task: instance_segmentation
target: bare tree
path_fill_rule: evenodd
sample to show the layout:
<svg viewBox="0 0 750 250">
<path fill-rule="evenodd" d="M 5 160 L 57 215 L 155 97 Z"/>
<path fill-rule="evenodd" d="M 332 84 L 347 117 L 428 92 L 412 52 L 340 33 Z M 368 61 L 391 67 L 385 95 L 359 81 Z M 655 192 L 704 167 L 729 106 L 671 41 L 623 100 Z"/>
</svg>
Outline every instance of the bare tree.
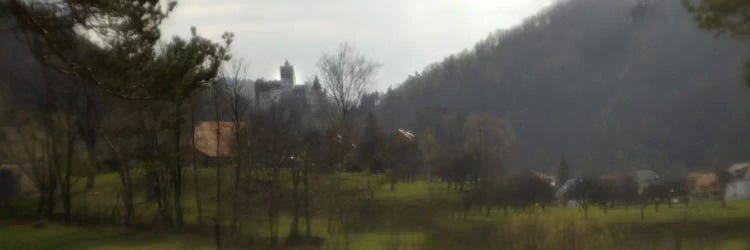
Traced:
<svg viewBox="0 0 750 250">
<path fill-rule="evenodd" d="M 195 125 L 196 121 L 195 114 L 196 116 L 196 107 L 198 104 L 197 97 L 194 97 L 190 106 L 191 108 L 191 129 L 192 135 L 190 141 L 192 148 L 191 156 L 192 155 L 191 159 L 193 171 L 193 180 L 194 194 L 196 203 L 197 221 L 200 226 L 204 226 L 203 219 L 203 210 L 200 184 L 198 176 L 197 158 L 196 141 L 196 129 Z"/>
<path fill-rule="evenodd" d="M 322 82 L 327 94 L 334 100 L 337 110 L 338 118 L 343 119 L 346 117 L 347 113 L 357 106 L 361 97 L 365 92 L 380 68 L 381 64 L 370 60 L 357 52 L 354 48 L 344 42 L 334 54 L 323 54 L 318 63 L 318 67 L 322 76 Z"/>
<path fill-rule="evenodd" d="M 251 161 L 244 152 L 247 152 L 252 145 L 249 145 L 251 140 L 244 140 L 246 130 L 242 130 L 242 123 L 246 120 L 251 103 L 247 97 L 244 87 L 244 83 L 247 73 L 246 67 L 243 58 L 232 60 L 229 72 L 229 77 L 224 78 L 226 84 L 227 100 L 233 123 L 233 134 L 235 145 L 235 152 L 233 155 L 234 175 L 232 192 L 231 221 L 230 228 L 233 234 L 237 230 L 240 205 L 239 194 L 243 163 Z"/>
<path fill-rule="evenodd" d="M 75 148 L 74 145 L 76 136 L 75 125 L 73 110 L 78 94 L 72 90 L 65 91 L 63 95 L 65 99 L 63 104 L 66 110 L 63 114 L 62 122 L 65 134 L 65 166 L 61 189 L 61 194 L 63 201 L 64 220 L 65 224 L 70 224 L 72 221 L 71 193 L 72 185 L 71 180 L 73 172 L 73 156 L 75 152 Z"/>
<path fill-rule="evenodd" d="M 217 249 L 221 249 L 223 244 L 222 232 L 223 222 L 223 218 L 221 209 L 222 207 L 222 185 L 223 180 L 222 175 L 222 169 L 221 164 L 216 164 L 216 205 L 214 222 L 214 232 L 215 242 Z M 223 90 L 219 89 L 223 86 L 215 83 L 212 87 L 212 92 L 216 131 L 215 130 L 216 142 L 216 155 L 221 156 L 221 151 L 220 147 L 221 143 L 221 127 L 220 123 L 221 117 L 221 112 L 220 110 L 222 94 Z"/>
</svg>

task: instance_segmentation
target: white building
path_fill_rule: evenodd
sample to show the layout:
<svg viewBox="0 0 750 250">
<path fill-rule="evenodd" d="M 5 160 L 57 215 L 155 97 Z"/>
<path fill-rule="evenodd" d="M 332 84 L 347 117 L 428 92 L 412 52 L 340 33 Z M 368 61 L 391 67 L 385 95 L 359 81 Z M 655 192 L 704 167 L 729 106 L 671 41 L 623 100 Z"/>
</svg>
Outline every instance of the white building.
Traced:
<svg viewBox="0 0 750 250">
<path fill-rule="evenodd" d="M 644 190 L 650 186 L 654 185 L 663 184 L 663 181 L 659 175 L 655 172 L 651 170 L 639 170 L 634 173 L 636 174 L 635 175 L 636 181 L 638 185 L 638 194 L 641 194 Z"/>
<path fill-rule="evenodd" d="M 727 184 L 725 192 L 725 199 L 729 201 L 734 200 L 743 200 L 750 199 L 750 163 L 737 163 L 730 166 L 728 172 L 733 176 L 733 180 Z"/>
</svg>

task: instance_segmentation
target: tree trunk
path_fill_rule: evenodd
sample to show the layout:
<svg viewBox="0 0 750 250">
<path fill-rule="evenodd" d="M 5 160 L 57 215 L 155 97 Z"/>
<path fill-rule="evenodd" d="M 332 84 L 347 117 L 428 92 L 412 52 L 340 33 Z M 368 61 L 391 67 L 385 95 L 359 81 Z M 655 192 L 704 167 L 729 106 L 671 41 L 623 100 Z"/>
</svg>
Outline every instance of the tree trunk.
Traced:
<svg viewBox="0 0 750 250">
<path fill-rule="evenodd" d="M 231 228 L 233 234 L 238 228 L 239 215 L 240 205 L 240 198 L 239 194 L 240 190 L 240 177 L 242 173 L 242 159 L 237 152 L 236 154 L 237 159 L 235 163 L 234 174 L 233 186 L 232 199 L 232 215 Z M 236 120 L 235 125 L 235 141 L 236 143 L 240 141 L 238 129 L 237 127 L 239 123 Z"/>
<path fill-rule="evenodd" d="M 180 142 L 181 141 L 182 117 L 181 103 L 175 103 L 175 118 L 176 120 L 174 132 L 175 154 L 175 168 L 173 172 L 173 205 L 175 216 L 175 225 L 178 230 L 182 229 L 184 225 L 184 220 L 181 195 L 182 195 L 182 154 Z"/>
<path fill-rule="evenodd" d="M 292 192 L 293 212 L 293 216 L 290 229 L 290 237 L 293 238 L 299 236 L 299 225 L 300 209 L 299 190 L 300 174 L 298 169 L 294 169 L 292 175 L 292 182 L 293 188 Z"/>
<path fill-rule="evenodd" d="M 121 170 L 120 171 L 121 181 L 123 185 L 123 193 L 122 197 L 125 210 L 125 224 L 130 226 L 135 224 L 135 208 L 133 198 L 133 187 L 130 176 L 129 167 L 127 164 L 123 164 L 120 166 Z"/>
<path fill-rule="evenodd" d="M 214 231 L 217 249 L 221 249 L 223 245 L 223 236 L 222 234 L 223 218 L 221 210 L 222 206 L 222 179 L 222 169 L 219 163 L 215 163 L 216 165 L 216 203 L 215 216 Z M 221 132 L 220 134 L 220 117 L 219 108 L 218 93 L 216 89 L 214 89 L 214 108 L 216 124 L 216 155 L 219 156 L 220 154 Z"/>
<path fill-rule="evenodd" d="M 272 177 L 270 192 L 271 197 L 269 207 L 268 213 L 269 225 L 269 231 L 271 247 L 275 249 L 278 245 L 278 231 L 276 227 L 277 209 L 277 188 L 279 176 L 279 168 L 278 164 L 273 164 Z"/>
<path fill-rule="evenodd" d="M 95 182 L 96 170 L 92 171 L 91 170 L 88 174 L 85 186 L 86 190 L 90 190 L 94 188 Z"/>
<path fill-rule="evenodd" d="M 306 156 L 303 168 L 303 187 L 304 191 L 303 196 L 303 200 L 305 223 L 305 236 L 309 238 L 311 235 L 311 219 L 309 199 L 308 170 L 308 159 Z"/>
<path fill-rule="evenodd" d="M 59 166 L 59 156 L 57 151 L 56 138 L 55 140 L 56 135 L 53 131 L 51 120 L 49 120 L 48 128 L 48 146 L 51 153 L 50 158 L 51 158 L 50 165 L 47 169 L 47 177 L 49 181 L 49 186 L 46 197 L 47 198 L 46 215 L 47 219 L 52 218 L 54 213 L 56 201 L 56 196 L 55 196 L 57 185 Z"/>
<path fill-rule="evenodd" d="M 120 180 L 122 185 L 122 199 L 125 210 L 124 223 L 129 226 L 134 224 L 135 220 L 135 211 L 133 199 L 133 191 L 131 183 L 130 173 L 127 164 L 124 164 L 121 156 L 119 151 L 112 142 L 106 134 L 101 133 L 104 139 L 114 154 L 116 160 L 119 164 L 118 168 Z"/>
<path fill-rule="evenodd" d="M 88 159 L 91 165 L 91 169 L 89 169 L 85 186 L 86 190 L 93 190 L 95 183 L 95 178 L 98 173 L 99 168 L 99 164 L 98 160 L 96 156 L 96 141 L 87 139 L 85 143 L 88 155 Z M 93 128 L 88 131 L 93 134 L 91 136 L 95 137 L 96 135 L 95 128 Z"/>
<path fill-rule="evenodd" d="M 45 203 L 46 199 L 45 197 L 46 195 L 47 185 L 43 183 L 39 183 L 39 191 L 40 195 L 38 200 L 37 203 L 37 211 L 36 213 L 40 220 L 43 217 L 45 209 Z"/>
<path fill-rule="evenodd" d="M 195 145 L 195 107 L 193 104 L 191 107 L 191 142 L 192 150 L 191 148 L 192 155 L 191 159 L 193 170 L 193 180 L 194 192 L 196 203 L 197 216 L 196 214 L 197 223 L 201 226 L 205 225 L 203 224 L 203 214 L 201 198 L 201 190 L 199 182 L 199 176 L 197 165 L 197 157 Z"/>
<path fill-rule="evenodd" d="M 56 196 L 55 196 L 57 184 L 56 178 L 52 178 L 54 179 L 50 179 L 49 189 L 47 191 L 46 199 L 47 197 L 46 206 L 47 204 L 45 213 L 47 218 L 51 219 L 54 213 L 56 201 Z"/>
<path fill-rule="evenodd" d="M 218 163 L 216 166 L 216 203 L 215 216 L 214 231 L 217 249 L 221 249 L 223 244 L 222 233 L 222 225 L 223 223 L 221 209 L 222 205 L 222 193 L 221 189 L 222 183 L 222 175 L 221 168 Z"/>
<path fill-rule="evenodd" d="M 73 134 L 71 130 L 72 128 L 68 126 L 68 129 L 66 139 L 66 161 L 65 170 L 62 189 L 64 217 L 64 223 L 68 225 L 72 222 L 71 200 L 71 186 L 72 164 L 72 160 L 74 151 L 73 144 Z M 67 125 L 72 125 L 68 121 Z M 69 117 L 66 119 L 70 119 Z"/>
<path fill-rule="evenodd" d="M 169 192 L 173 184 L 174 179 L 166 180 L 169 183 L 163 183 L 162 173 L 157 168 L 147 168 L 146 173 L 149 186 L 147 187 L 156 201 L 160 217 L 161 226 L 168 228 L 172 228 L 174 224 L 172 202 Z M 143 106 L 150 117 L 140 114 L 149 119 L 143 119 L 142 127 L 144 131 L 143 136 L 144 144 L 148 150 L 148 154 L 153 156 L 159 154 L 159 135 L 157 122 L 160 121 L 160 113 L 151 109 L 149 106 Z M 167 174 L 171 179 L 175 176 L 174 167 L 170 167 Z"/>
<path fill-rule="evenodd" d="M 92 146 L 87 146 L 87 150 L 89 155 L 89 161 L 90 161 L 92 165 L 92 169 L 90 169 L 87 178 L 85 186 L 86 190 L 90 190 L 94 188 L 95 182 L 95 178 L 98 173 L 99 165 L 97 158 L 95 154 L 95 145 L 90 145 Z"/>
</svg>

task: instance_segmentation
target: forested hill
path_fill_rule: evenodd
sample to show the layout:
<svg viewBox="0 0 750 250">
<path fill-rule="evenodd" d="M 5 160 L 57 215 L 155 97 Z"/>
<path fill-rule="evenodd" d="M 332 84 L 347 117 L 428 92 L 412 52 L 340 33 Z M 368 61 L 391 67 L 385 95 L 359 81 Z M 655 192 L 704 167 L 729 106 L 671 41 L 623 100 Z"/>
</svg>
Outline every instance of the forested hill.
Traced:
<svg viewBox="0 0 750 250">
<path fill-rule="evenodd" d="M 741 41 L 720 37 L 700 29 L 678 0 L 570 0 L 556 4 L 511 30 L 496 32 L 468 51 L 451 56 L 410 77 L 382 100 L 379 115 L 383 126 L 411 128 L 422 134 L 432 133 L 447 146 L 460 137 L 463 118 L 470 112 L 491 112 L 513 124 L 519 147 L 518 167 L 553 171 L 564 154 L 577 173 L 652 168 L 664 174 L 726 166 L 732 162 L 750 160 L 750 90 L 745 87 L 742 78 L 742 65 L 750 54 Z"/>
</svg>

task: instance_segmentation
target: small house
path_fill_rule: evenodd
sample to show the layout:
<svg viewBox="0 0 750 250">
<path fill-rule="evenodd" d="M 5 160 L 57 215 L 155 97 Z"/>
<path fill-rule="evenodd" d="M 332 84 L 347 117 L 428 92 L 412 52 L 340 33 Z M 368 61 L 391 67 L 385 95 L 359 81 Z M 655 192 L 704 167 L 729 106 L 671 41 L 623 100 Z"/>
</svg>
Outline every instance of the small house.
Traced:
<svg viewBox="0 0 750 250">
<path fill-rule="evenodd" d="M 662 178 L 655 172 L 651 170 L 639 170 L 635 172 L 635 177 L 638 187 L 638 194 L 640 194 L 647 188 L 651 186 L 656 185 L 663 184 Z"/>
<path fill-rule="evenodd" d="M 725 192 L 725 199 L 729 201 L 734 200 L 743 200 L 750 199 L 750 163 L 736 163 L 729 167 L 728 172 L 733 176 L 732 180 L 727 184 Z"/>
<path fill-rule="evenodd" d="M 575 188 L 576 185 L 579 181 L 579 179 L 573 178 L 567 180 L 557 189 L 555 193 L 555 197 L 560 200 L 563 200 L 568 198 L 566 197 L 570 197 Z"/>
<path fill-rule="evenodd" d="M 720 188 L 718 176 L 714 173 L 691 173 L 686 177 L 686 181 L 691 195 L 699 197 L 715 197 L 720 193 Z"/>
</svg>

